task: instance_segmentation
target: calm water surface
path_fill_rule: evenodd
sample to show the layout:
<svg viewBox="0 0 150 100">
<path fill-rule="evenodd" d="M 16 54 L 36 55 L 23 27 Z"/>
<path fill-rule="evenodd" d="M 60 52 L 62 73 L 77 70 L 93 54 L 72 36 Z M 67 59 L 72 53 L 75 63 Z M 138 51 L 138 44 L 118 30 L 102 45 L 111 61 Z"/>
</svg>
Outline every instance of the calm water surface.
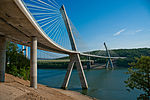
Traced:
<svg viewBox="0 0 150 100">
<path fill-rule="evenodd" d="M 117 68 L 119 69 L 111 70 L 104 70 L 106 69 L 98 70 L 85 70 L 86 77 L 88 82 L 89 88 L 87 91 L 81 89 L 80 82 L 78 74 L 76 70 L 73 70 L 70 82 L 68 88 L 70 90 L 77 91 L 92 97 L 94 97 L 101 100 L 136 100 L 136 98 L 141 92 L 137 90 L 136 90 L 129 92 L 126 89 L 124 82 L 128 77 L 129 76 L 123 73 L 126 72 L 127 72 L 127 68 Z M 60 88 L 63 82 L 63 80 L 65 76 L 66 70 L 58 69 L 38 69 L 38 83 L 46 85 L 51 87 Z"/>
</svg>

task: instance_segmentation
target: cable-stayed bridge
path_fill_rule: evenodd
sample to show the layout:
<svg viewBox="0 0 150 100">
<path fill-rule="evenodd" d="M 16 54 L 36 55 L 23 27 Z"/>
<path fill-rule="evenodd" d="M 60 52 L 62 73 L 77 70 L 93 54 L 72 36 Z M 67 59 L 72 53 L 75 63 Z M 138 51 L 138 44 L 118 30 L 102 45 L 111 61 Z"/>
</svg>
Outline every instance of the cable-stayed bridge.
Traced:
<svg viewBox="0 0 150 100">
<path fill-rule="evenodd" d="M 61 5 L 54 0 L 0 0 L 0 60 L 1 58 L 0 65 L 0 81 L 3 82 L 5 78 L 4 72 L 5 74 L 6 48 L 6 43 L 7 41 L 11 41 L 22 45 L 30 47 L 30 64 L 31 68 L 30 79 L 30 83 L 31 87 L 37 88 L 37 53 L 38 53 L 37 49 L 47 51 L 63 54 L 69 55 L 70 57 L 70 63 L 69 63 L 67 71 L 62 88 L 67 88 L 70 77 L 74 64 L 76 64 L 80 79 L 82 87 L 83 88 L 87 89 L 88 85 L 84 73 L 80 58 L 80 55 L 85 56 L 103 58 L 109 59 L 114 58 L 112 59 L 124 58 L 122 57 L 110 57 L 110 55 L 106 56 L 102 56 L 86 54 L 82 53 L 78 51 L 74 36 L 78 36 L 79 33 L 69 18 L 65 9 L 64 5 Z"/>
</svg>

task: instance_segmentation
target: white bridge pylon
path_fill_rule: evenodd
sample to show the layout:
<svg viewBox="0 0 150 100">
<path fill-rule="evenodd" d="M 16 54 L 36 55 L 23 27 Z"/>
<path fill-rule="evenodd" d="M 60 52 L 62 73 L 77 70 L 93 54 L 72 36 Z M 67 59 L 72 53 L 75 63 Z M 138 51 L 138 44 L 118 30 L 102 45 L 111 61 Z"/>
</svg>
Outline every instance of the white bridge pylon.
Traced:
<svg viewBox="0 0 150 100">
<path fill-rule="evenodd" d="M 80 79 L 81 85 L 83 89 L 87 89 L 88 87 L 87 81 L 84 73 L 82 65 L 79 54 L 70 54 L 70 62 L 68 66 L 67 72 L 65 76 L 64 82 L 63 83 L 62 88 L 66 89 L 68 85 L 71 74 L 74 64 L 75 62 L 77 70 L 80 77 Z M 69 19 L 66 12 L 64 5 L 62 5 L 62 8 L 61 6 L 60 11 L 63 17 L 64 23 L 65 21 L 65 26 L 66 26 L 69 37 L 71 43 L 72 49 L 73 51 L 77 51 L 77 49 L 75 41 L 73 36 L 72 31 L 70 24 Z"/>
<path fill-rule="evenodd" d="M 108 56 L 109 57 L 107 62 L 106 65 L 106 69 L 108 69 L 109 63 L 112 69 L 114 68 L 113 63 L 111 58 L 110 53 L 107 47 L 105 41 L 104 43 L 104 47 L 105 45 L 106 52 Z"/>
</svg>

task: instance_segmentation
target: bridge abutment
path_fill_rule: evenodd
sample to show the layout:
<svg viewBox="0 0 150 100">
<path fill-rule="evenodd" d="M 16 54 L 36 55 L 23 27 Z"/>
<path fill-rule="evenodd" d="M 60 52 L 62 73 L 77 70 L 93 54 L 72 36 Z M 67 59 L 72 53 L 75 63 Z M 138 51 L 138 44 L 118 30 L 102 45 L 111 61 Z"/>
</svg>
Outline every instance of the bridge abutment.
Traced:
<svg viewBox="0 0 150 100">
<path fill-rule="evenodd" d="M 0 36 L 0 82 L 5 82 L 5 75 L 6 61 L 6 48 L 7 40 L 5 36 Z"/>
<path fill-rule="evenodd" d="M 30 86 L 36 89 L 37 89 L 37 37 L 33 37 L 35 36 L 31 37 L 31 44 L 30 57 Z"/>
</svg>

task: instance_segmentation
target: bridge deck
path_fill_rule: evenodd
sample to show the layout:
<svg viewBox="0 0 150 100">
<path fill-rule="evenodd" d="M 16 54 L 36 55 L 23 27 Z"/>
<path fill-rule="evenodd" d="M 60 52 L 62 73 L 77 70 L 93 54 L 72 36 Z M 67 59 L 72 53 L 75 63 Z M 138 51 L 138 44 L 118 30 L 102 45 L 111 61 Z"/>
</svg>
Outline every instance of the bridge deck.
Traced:
<svg viewBox="0 0 150 100">
<path fill-rule="evenodd" d="M 38 48 L 41 49 L 54 52 L 66 54 L 75 53 L 74 51 L 68 50 L 61 47 L 52 41 L 43 31 L 38 25 L 35 21 L 34 19 L 27 10 L 21 1 L 22 0 L 0 0 L 0 35 L 6 35 L 10 40 L 19 44 L 21 44 L 25 45 L 30 46 L 30 37 L 32 36 L 36 36 L 38 41 Z"/>
</svg>

